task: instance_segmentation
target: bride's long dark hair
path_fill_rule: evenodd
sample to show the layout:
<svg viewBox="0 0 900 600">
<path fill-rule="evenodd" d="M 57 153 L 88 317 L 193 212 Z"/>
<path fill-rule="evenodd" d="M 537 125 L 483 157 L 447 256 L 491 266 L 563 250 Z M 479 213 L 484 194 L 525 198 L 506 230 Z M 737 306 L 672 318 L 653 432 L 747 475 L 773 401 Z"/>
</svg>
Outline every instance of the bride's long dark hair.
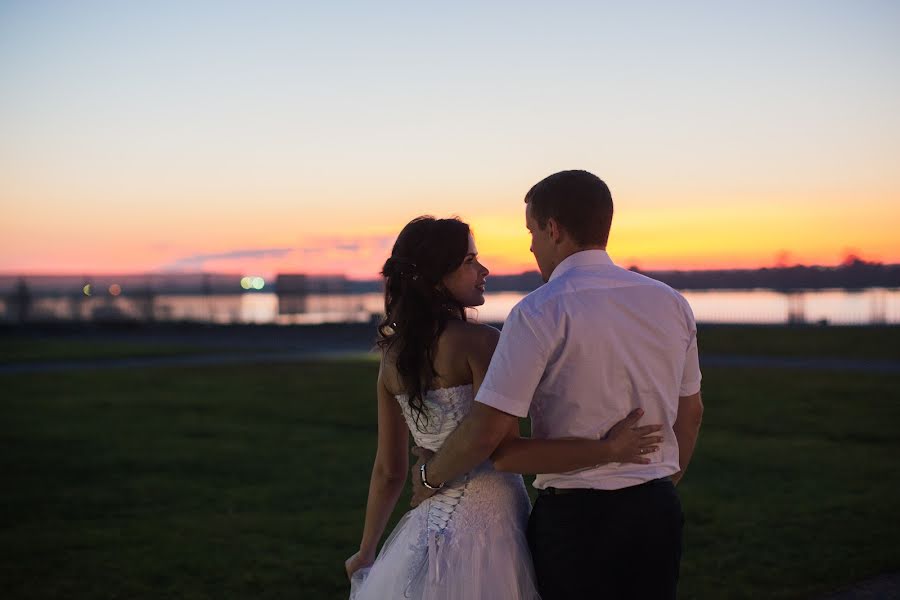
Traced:
<svg viewBox="0 0 900 600">
<path fill-rule="evenodd" d="M 434 365 L 436 342 L 450 319 L 465 319 L 465 307 L 447 292 L 441 282 L 443 277 L 457 269 L 463 262 L 468 252 L 470 227 L 457 218 L 437 219 L 430 216 L 421 216 L 408 223 L 400 233 L 381 272 L 385 279 L 385 318 L 378 327 L 378 346 L 394 359 L 400 381 L 414 415 L 417 428 L 422 430 L 422 422 L 427 423 L 429 417 L 422 398 L 437 375 Z"/>
</svg>

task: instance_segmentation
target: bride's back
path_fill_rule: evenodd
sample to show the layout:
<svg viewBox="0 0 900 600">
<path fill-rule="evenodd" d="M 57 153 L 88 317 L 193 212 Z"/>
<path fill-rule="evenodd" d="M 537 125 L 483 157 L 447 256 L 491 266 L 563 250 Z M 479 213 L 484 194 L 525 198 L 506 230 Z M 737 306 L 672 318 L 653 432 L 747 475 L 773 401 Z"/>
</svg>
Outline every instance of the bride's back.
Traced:
<svg viewBox="0 0 900 600">
<path fill-rule="evenodd" d="M 436 374 L 428 389 L 450 388 L 474 383 L 473 367 L 486 370 L 485 345 L 490 344 L 492 349 L 498 335 L 497 330 L 489 326 L 477 323 L 458 320 L 451 320 L 436 341 L 433 364 Z M 396 355 L 391 351 L 387 351 L 382 366 L 382 377 L 387 388 L 394 396 L 406 393 L 396 368 Z"/>
</svg>

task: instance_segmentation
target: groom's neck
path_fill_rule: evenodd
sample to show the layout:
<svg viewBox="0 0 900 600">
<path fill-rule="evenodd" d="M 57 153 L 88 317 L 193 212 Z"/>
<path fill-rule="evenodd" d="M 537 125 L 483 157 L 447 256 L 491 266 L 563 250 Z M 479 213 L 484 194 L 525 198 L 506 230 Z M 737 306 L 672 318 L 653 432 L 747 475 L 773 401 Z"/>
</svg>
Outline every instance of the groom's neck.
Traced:
<svg viewBox="0 0 900 600">
<path fill-rule="evenodd" d="M 606 245 L 585 245 L 569 244 L 561 247 L 558 256 L 558 264 L 570 256 L 579 252 L 590 250 L 606 250 Z"/>
</svg>

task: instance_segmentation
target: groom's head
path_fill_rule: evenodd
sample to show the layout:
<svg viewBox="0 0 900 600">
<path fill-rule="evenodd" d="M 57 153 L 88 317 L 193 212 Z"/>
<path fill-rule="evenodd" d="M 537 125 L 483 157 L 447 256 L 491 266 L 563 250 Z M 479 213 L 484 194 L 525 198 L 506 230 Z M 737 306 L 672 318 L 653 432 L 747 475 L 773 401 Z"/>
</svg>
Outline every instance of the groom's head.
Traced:
<svg viewBox="0 0 900 600">
<path fill-rule="evenodd" d="M 596 248 L 606 249 L 613 213 L 613 204 L 610 192 L 605 183 L 595 175 L 583 170 L 571 170 L 553 174 L 534 185 L 525 197 L 526 207 L 526 224 L 532 237 L 531 250 L 534 254 L 544 280 L 548 280 L 555 267 L 568 256 L 581 250 Z"/>
</svg>

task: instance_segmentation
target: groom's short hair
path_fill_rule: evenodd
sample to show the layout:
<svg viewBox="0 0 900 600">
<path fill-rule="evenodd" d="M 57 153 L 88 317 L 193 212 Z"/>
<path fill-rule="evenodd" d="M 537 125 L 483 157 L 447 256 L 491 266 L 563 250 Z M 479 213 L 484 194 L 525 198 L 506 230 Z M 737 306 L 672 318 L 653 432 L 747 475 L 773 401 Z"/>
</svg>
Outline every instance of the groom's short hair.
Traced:
<svg viewBox="0 0 900 600">
<path fill-rule="evenodd" d="M 583 170 L 570 170 L 556 173 L 547 177 L 534 185 L 525 197 L 525 202 L 531 204 L 531 213 L 541 228 L 546 227 L 548 219 L 552 218 L 571 235 L 576 243 L 583 246 L 598 245 L 606 246 L 613 216 L 613 204 L 610 191 L 606 184 L 594 174 Z"/>
</svg>

